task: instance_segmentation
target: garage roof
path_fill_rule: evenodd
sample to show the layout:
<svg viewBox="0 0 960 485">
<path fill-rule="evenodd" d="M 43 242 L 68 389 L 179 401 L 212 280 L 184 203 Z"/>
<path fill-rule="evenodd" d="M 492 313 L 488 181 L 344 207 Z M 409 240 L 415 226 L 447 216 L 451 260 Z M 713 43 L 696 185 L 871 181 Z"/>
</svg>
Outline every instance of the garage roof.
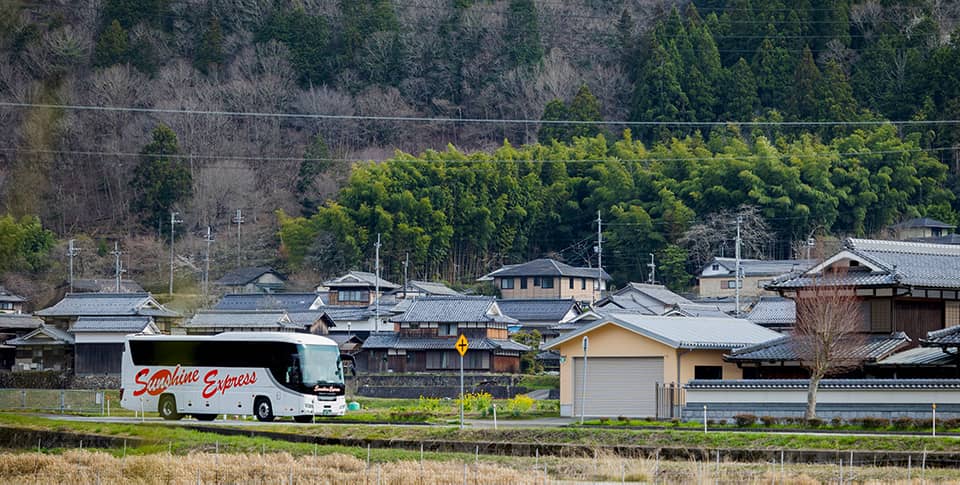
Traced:
<svg viewBox="0 0 960 485">
<path fill-rule="evenodd" d="M 620 312 L 612 311 L 604 314 L 603 318 L 574 331 L 547 342 L 544 348 L 555 348 L 562 343 L 578 338 L 594 329 L 607 324 L 613 324 L 647 337 L 673 348 L 682 349 L 732 349 L 764 342 L 782 337 L 780 333 L 767 329 L 743 319 L 708 317 L 671 317 L 643 315 L 632 312 Z"/>
</svg>

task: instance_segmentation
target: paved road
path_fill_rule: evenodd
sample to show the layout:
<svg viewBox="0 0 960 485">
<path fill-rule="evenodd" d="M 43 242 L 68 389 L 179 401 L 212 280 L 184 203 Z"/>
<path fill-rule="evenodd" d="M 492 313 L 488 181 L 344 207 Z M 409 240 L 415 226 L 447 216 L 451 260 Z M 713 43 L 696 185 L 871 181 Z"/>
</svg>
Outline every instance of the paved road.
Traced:
<svg viewBox="0 0 960 485">
<path fill-rule="evenodd" d="M 132 424 L 138 423 L 165 424 L 173 425 L 182 424 L 190 424 L 244 426 L 258 426 L 262 424 L 300 426 L 301 424 L 289 421 L 276 421 L 263 424 L 252 417 L 245 419 L 234 419 L 232 415 L 227 421 L 220 418 L 211 422 L 203 422 L 188 418 L 177 421 L 169 421 L 156 417 L 148 417 L 144 419 L 129 417 L 81 416 L 69 415 L 49 414 L 40 416 L 51 419 L 84 422 L 115 423 Z M 539 418 L 526 420 L 506 419 L 497 419 L 497 427 L 551 427 L 564 426 L 576 421 L 572 418 Z M 494 423 L 492 419 L 465 419 L 465 425 L 475 428 L 494 428 Z M 358 423 L 351 421 L 340 422 L 335 419 L 318 421 L 318 424 L 369 425 L 383 425 L 376 423 Z M 417 424 L 390 424 L 394 426 L 424 426 Z"/>
</svg>

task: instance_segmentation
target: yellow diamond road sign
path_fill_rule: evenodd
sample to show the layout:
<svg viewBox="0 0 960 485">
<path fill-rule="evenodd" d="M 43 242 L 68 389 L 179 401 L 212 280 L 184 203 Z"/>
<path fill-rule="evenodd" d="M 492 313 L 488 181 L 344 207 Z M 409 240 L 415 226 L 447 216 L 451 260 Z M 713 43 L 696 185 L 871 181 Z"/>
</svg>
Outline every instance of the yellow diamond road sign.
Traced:
<svg viewBox="0 0 960 485">
<path fill-rule="evenodd" d="M 469 344 L 467 339 L 465 335 L 461 334 L 455 346 L 462 358 L 464 356 L 468 349 Z"/>
</svg>

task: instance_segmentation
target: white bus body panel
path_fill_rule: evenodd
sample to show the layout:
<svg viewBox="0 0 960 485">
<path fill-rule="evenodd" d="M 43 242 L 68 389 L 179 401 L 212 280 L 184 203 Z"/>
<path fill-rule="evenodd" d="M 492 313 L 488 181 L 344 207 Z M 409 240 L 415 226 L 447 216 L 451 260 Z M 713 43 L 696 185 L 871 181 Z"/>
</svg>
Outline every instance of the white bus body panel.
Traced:
<svg viewBox="0 0 960 485">
<path fill-rule="evenodd" d="M 285 387 L 275 380 L 269 369 L 261 368 L 174 366 L 138 366 L 133 363 L 128 342 L 126 343 L 122 361 L 121 384 L 123 392 L 120 404 L 125 409 L 141 412 L 157 412 L 161 395 L 170 394 L 175 397 L 177 411 L 181 414 L 238 415 L 252 415 L 255 399 L 262 396 L 270 400 L 274 416 L 333 415 L 339 416 L 346 413 L 345 396 L 318 396 L 299 393 Z M 261 340 L 337 346 L 332 340 L 310 334 L 240 333 L 222 333 L 214 336 L 154 336 L 148 337 L 132 336 L 128 339 L 159 340 L 163 339 L 179 341 L 209 339 L 242 341 Z"/>
</svg>

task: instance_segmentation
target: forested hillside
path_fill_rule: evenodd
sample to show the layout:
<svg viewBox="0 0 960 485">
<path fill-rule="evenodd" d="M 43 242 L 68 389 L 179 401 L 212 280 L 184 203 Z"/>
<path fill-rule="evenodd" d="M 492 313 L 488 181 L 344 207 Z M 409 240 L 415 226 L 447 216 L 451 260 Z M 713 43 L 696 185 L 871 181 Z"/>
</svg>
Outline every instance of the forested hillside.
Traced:
<svg viewBox="0 0 960 485">
<path fill-rule="evenodd" d="M 382 233 L 388 276 L 398 275 L 407 252 L 416 277 L 467 280 L 504 263 L 551 253 L 574 264 L 596 264 L 591 250 L 598 210 L 607 223 L 604 265 L 621 281 L 640 278 L 650 253 L 657 253 L 666 279 L 678 287 L 703 254 L 723 248 L 723 236 L 703 241 L 723 211 L 747 211 L 759 235 L 751 254 L 784 257 L 811 233 L 872 235 L 900 219 L 922 215 L 957 223 L 956 170 L 960 132 L 960 4 L 945 0 L 838 1 L 662 0 L 207 0 L 107 0 L 85 3 L 0 1 L 0 190 L 4 211 L 15 219 L 35 215 L 60 238 L 81 236 L 103 258 L 108 242 L 118 238 L 151 253 L 164 251 L 154 236 L 166 234 L 171 209 L 184 220 L 177 250 L 188 262 L 201 258 L 200 231 L 210 225 L 227 240 L 236 208 L 246 213 L 245 263 L 263 262 L 322 275 L 371 264 L 373 238 Z M 154 278 L 163 255 L 142 255 L 127 264 L 135 277 Z M 230 268 L 234 254 L 227 243 L 215 245 L 216 273 Z M 7 268 L 35 272 L 44 264 L 17 264 Z"/>
</svg>

